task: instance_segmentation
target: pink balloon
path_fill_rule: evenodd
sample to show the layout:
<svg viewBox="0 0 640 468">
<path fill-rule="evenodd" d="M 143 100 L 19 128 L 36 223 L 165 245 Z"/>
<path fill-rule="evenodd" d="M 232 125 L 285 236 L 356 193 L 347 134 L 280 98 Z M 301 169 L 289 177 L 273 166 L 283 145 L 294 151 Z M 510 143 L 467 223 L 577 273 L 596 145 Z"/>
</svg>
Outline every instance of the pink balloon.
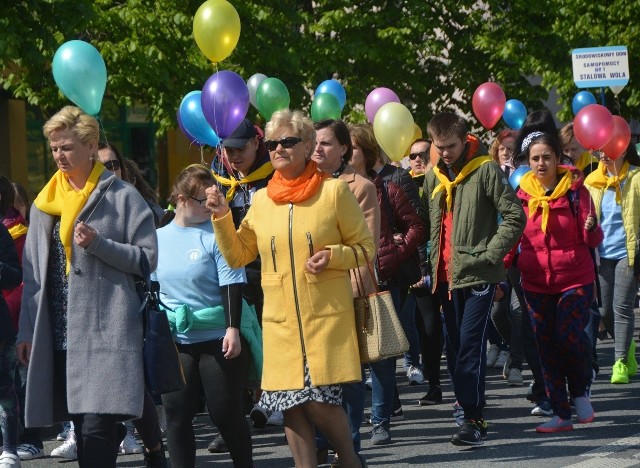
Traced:
<svg viewBox="0 0 640 468">
<path fill-rule="evenodd" d="M 573 126 L 575 136 L 580 144 L 585 148 L 593 151 L 600 149 L 610 140 L 614 130 L 614 120 L 612 115 L 606 107 L 598 104 L 591 104 L 582 108 L 577 114 L 574 119 Z"/>
<path fill-rule="evenodd" d="M 400 103 L 400 100 L 396 93 L 390 89 L 383 87 L 373 89 L 366 98 L 365 107 L 365 111 L 369 122 L 373 123 L 377 112 L 382 106 L 390 102 Z"/>
<path fill-rule="evenodd" d="M 608 142 L 601 148 L 602 150 L 608 158 L 613 160 L 617 159 L 624 154 L 631 140 L 631 130 L 629 125 L 625 119 L 616 115 L 613 119 L 614 126 L 612 134 Z"/>
<path fill-rule="evenodd" d="M 486 82 L 477 87 L 473 95 L 472 102 L 473 112 L 480 123 L 487 129 L 492 129 L 500 119 L 505 109 L 506 99 L 505 93 L 499 85 L 493 82 Z"/>
</svg>

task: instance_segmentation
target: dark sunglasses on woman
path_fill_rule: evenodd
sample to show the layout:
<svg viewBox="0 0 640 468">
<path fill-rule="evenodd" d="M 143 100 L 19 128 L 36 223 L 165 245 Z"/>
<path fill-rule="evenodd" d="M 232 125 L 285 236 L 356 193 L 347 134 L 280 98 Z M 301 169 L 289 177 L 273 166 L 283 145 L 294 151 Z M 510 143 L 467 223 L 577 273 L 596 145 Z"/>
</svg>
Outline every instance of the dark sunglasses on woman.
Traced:
<svg viewBox="0 0 640 468">
<path fill-rule="evenodd" d="M 121 168 L 120 162 L 119 160 L 109 160 L 103 163 L 107 170 L 114 172 Z"/>
<path fill-rule="evenodd" d="M 269 152 L 275 151 L 278 145 L 280 145 L 284 148 L 288 149 L 292 148 L 297 144 L 303 140 L 298 137 L 287 137 L 280 140 L 265 140 L 265 146 Z"/>
</svg>

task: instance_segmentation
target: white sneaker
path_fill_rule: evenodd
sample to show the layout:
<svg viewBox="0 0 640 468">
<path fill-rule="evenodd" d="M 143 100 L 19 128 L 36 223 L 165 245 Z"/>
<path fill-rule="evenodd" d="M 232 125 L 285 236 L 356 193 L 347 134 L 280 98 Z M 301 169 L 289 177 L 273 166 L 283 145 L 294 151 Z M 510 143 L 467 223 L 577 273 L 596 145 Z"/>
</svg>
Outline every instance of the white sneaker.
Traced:
<svg viewBox="0 0 640 468">
<path fill-rule="evenodd" d="M 273 411 L 271 415 L 267 420 L 266 425 L 271 426 L 282 426 L 284 422 L 284 417 L 282 411 Z"/>
<path fill-rule="evenodd" d="M 0 468 L 20 468 L 21 464 L 19 456 L 15 454 L 7 452 L 3 452 L 0 456 Z"/>
<path fill-rule="evenodd" d="M 75 432 L 74 431 L 70 431 L 67 436 L 67 440 L 57 448 L 53 449 L 50 456 L 56 458 L 63 458 L 71 460 L 77 459 L 77 448 Z"/>
<path fill-rule="evenodd" d="M 424 376 L 422 371 L 419 367 L 411 366 L 407 369 L 406 374 L 410 385 L 417 384 L 424 384 Z"/>
<path fill-rule="evenodd" d="M 140 446 L 135 436 L 132 432 L 128 431 L 125 437 L 122 441 L 120 445 L 119 452 L 121 454 L 137 454 L 143 452 L 143 447 Z"/>
<path fill-rule="evenodd" d="M 490 368 L 495 366 L 497 360 L 500 353 L 500 349 L 498 345 L 494 344 L 491 344 L 488 349 L 487 354 L 486 364 L 487 368 Z"/>
<path fill-rule="evenodd" d="M 25 444 L 27 443 L 18 445 L 17 450 L 17 454 L 21 460 L 29 460 L 44 457 L 44 452 L 43 448 L 38 447 L 32 444 Z"/>
<path fill-rule="evenodd" d="M 509 357 L 509 353 L 510 352 L 502 350 L 504 351 L 500 351 L 497 359 L 495 362 L 493 367 L 498 368 L 504 368 L 505 364 L 507 361 Z"/>
</svg>

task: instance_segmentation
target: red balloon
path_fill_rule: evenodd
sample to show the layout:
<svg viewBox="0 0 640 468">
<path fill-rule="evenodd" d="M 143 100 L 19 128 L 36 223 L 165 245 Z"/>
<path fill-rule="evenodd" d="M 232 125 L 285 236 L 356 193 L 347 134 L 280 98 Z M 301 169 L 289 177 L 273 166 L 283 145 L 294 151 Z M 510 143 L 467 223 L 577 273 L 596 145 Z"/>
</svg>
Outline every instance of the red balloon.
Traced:
<svg viewBox="0 0 640 468">
<path fill-rule="evenodd" d="M 575 136 L 580 144 L 585 148 L 591 150 L 599 150 L 609 141 L 613 133 L 614 127 L 614 120 L 612 115 L 606 107 L 598 104 L 591 104 L 582 108 L 577 114 L 574 119 L 573 126 Z"/>
<path fill-rule="evenodd" d="M 609 140 L 601 149 L 609 159 L 613 160 L 617 159 L 624 154 L 631 140 L 631 130 L 629 125 L 625 119 L 617 115 L 613 117 L 614 127 L 611 138 Z"/>
<path fill-rule="evenodd" d="M 506 100 L 505 94 L 500 86 L 493 82 L 485 82 L 478 87 L 473 94 L 472 103 L 473 112 L 480 123 L 487 129 L 492 129 L 500 119 L 504 111 Z"/>
</svg>

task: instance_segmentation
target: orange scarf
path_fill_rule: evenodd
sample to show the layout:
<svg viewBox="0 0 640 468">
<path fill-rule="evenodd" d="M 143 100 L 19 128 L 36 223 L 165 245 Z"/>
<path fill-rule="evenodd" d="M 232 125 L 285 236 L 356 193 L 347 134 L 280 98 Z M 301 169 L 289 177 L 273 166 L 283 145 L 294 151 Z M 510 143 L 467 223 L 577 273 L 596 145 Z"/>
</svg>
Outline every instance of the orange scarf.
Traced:
<svg viewBox="0 0 640 468">
<path fill-rule="evenodd" d="M 314 161 L 309 161 L 304 171 L 299 177 L 290 180 L 283 178 L 280 172 L 276 170 L 272 178 L 267 185 L 267 195 L 275 202 L 288 203 L 290 202 L 295 203 L 305 201 L 314 195 L 319 189 L 322 181 L 329 175 L 322 172 L 318 172 L 317 165 Z"/>
</svg>

